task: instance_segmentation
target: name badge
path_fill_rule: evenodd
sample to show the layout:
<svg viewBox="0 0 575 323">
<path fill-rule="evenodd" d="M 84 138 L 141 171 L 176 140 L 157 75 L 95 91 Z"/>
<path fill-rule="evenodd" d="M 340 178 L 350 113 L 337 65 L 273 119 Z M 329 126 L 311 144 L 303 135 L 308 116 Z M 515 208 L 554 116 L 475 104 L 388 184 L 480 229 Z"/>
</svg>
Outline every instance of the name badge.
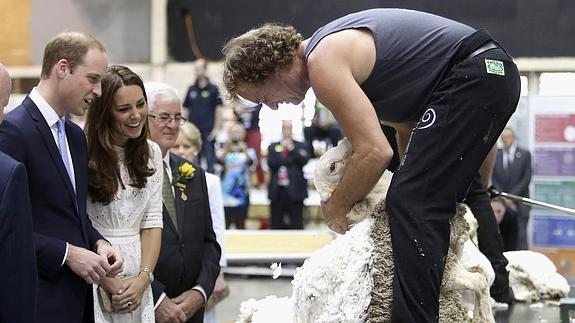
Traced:
<svg viewBox="0 0 575 323">
<path fill-rule="evenodd" d="M 501 61 L 495 60 L 485 59 L 486 70 L 488 74 L 493 74 L 503 76 L 505 75 L 504 66 L 503 62 Z"/>
</svg>

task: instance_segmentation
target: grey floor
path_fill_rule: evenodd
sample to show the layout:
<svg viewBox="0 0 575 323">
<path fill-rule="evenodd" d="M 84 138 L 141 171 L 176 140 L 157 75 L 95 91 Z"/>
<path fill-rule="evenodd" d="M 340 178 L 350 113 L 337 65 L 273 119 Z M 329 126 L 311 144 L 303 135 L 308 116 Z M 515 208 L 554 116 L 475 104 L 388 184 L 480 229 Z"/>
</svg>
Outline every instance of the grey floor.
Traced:
<svg viewBox="0 0 575 323">
<path fill-rule="evenodd" d="M 275 295 L 279 297 L 290 296 L 292 290 L 291 279 L 285 278 L 276 279 L 257 277 L 258 278 L 244 276 L 240 277 L 236 276 L 231 277 L 227 276 L 226 278 L 231 290 L 230 296 L 221 302 L 216 308 L 219 323 L 230 323 L 234 322 L 238 315 L 241 302 L 251 298 L 260 299 L 269 295 Z M 558 306 L 544 305 L 540 307 L 536 305 L 518 303 L 507 310 L 497 310 L 493 312 L 497 323 L 503 323 L 527 322 L 549 323 L 560 322 L 560 311 Z M 568 279 L 572 287 L 570 296 L 575 298 L 575 277 L 569 277 Z"/>
</svg>

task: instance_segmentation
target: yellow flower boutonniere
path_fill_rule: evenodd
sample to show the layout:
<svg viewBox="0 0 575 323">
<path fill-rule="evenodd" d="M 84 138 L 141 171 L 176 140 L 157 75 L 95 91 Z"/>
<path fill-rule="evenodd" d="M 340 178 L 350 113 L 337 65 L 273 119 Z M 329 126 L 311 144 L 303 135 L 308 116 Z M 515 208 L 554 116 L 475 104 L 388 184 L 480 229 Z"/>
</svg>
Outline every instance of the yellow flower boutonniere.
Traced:
<svg viewBox="0 0 575 323">
<path fill-rule="evenodd" d="M 182 200 L 187 201 L 187 195 L 185 194 L 186 184 L 187 180 L 192 179 L 195 173 L 196 169 L 192 165 L 187 162 L 184 162 L 174 169 L 173 174 L 173 179 L 172 183 L 176 188 L 180 190 Z"/>
</svg>

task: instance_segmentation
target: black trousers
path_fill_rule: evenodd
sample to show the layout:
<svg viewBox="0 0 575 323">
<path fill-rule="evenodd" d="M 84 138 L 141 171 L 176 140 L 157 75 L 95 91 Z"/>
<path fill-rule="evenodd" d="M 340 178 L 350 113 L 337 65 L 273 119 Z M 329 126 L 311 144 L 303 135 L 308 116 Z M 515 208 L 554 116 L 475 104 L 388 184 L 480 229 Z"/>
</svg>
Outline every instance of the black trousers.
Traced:
<svg viewBox="0 0 575 323">
<path fill-rule="evenodd" d="M 303 201 L 299 200 L 295 201 L 290 199 L 289 193 L 287 187 L 279 187 L 279 192 L 277 198 L 272 200 L 270 204 L 271 218 L 271 229 L 292 229 L 299 230 L 303 229 Z M 289 223 L 283 220 L 286 215 L 289 220 Z"/>
<path fill-rule="evenodd" d="M 439 294 L 444 267 L 444 260 L 448 250 L 450 234 L 450 220 L 455 213 L 457 201 L 462 201 L 472 180 L 486 156 L 516 108 L 520 92 L 520 82 L 518 70 L 512 60 L 502 49 L 495 48 L 453 64 L 433 93 L 425 111 L 416 127 L 412 132 L 409 144 L 391 183 L 386 199 L 395 263 L 392 314 L 392 322 L 438 322 Z M 504 75 L 487 74 L 486 59 L 503 62 Z"/>
<path fill-rule="evenodd" d="M 503 219 L 499 225 L 500 234 L 502 238 L 505 251 L 514 251 L 519 250 L 517 246 L 518 244 L 518 217 L 517 212 L 509 208 L 506 208 L 505 214 Z"/>
<path fill-rule="evenodd" d="M 474 178 L 466 197 L 465 202 L 470 208 L 478 222 L 477 234 L 478 238 L 479 249 L 489 260 L 495 272 L 495 279 L 490 291 L 491 296 L 498 301 L 502 300 L 505 296 L 509 294 L 509 281 L 508 272 L 506 268 L 508 261 L 503 255 L 504 249 L 504 245 L 494 213 L 491 204 L 491 198 L 481 183 L 479 173 Z"/>
<path fill-rule="evenodd" d="M 529 250 L 528 237 L 528 224 L 530 216 L 530 208 L 528 205 L 521 203 L 517 203 L 517 211 L 514 213 L 518 216 L 516 217 L 517 225 L 517 250 Z"/>
</svg>

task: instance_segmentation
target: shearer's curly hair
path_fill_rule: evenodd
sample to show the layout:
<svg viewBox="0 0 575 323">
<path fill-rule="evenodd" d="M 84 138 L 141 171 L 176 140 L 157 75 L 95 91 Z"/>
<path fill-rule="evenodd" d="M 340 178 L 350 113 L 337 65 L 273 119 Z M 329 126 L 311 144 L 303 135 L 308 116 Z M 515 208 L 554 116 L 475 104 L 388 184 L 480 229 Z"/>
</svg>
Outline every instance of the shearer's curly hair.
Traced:
<svg viewBox="0 0 575 323">
<path fill-rule="evenodd" d="M 297 49 L 303 40 L 303 36 L 292 26 L 273 23 L 268 23 L 258 28 L 252 29 L 245 33 L 228 41 L 224 46 L 222 51 L 225 58 L 223 76 L 224 84 L 228 91 L 228 95 L 229 99 L 233 100 L 237 99 L 237 94 L 238 86 L 242 83 L 257 85 L 261 84 L 265 81 L 275 72 L 289 65 L 293 62 Z"/>
</svg>

